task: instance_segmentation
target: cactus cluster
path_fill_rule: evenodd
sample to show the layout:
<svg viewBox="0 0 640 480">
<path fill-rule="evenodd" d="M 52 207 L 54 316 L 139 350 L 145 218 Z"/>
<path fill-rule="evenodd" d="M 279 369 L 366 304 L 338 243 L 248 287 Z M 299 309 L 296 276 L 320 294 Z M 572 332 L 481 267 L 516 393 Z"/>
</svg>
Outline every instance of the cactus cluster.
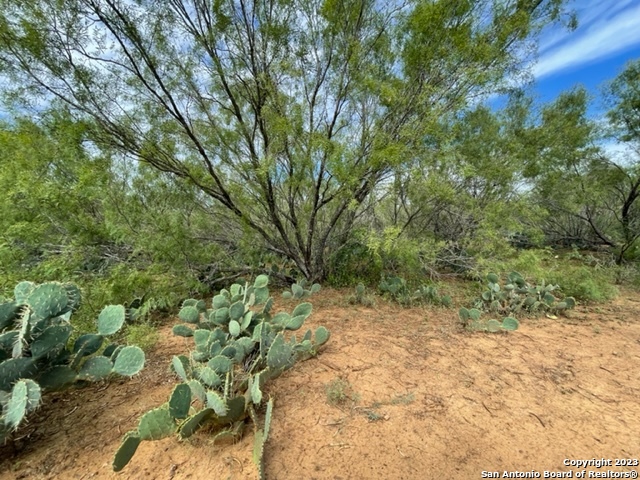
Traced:
<svg viewBox="0 0 640 480">
<path fill-rule="evenodd" d="M 513 317 L 506 317 L 501 321 L 493 319 L 483 320 L 481 318 L 482 312 L 475 308 L 468 309 L 463 307 L 459 311 L 459 317 L 462 324 L 466 329 L 473 331 L 497 332 L 504 331 L 513 331 L 518 329 L 519 325 L 518 320 Z"/>
<path fill-rule="evenodd" d="M 365 286 L 361 282 L 356 286 L 354 294 L 353 294 L 348 297 L 348 302 L 351 304 L 356 304 L 363 305 L 367 307 L 371 307 L 376 303 L 371 295 L 367 295 Z"/>
<path fill-rule="evenodd" d="M 102 310 L 97 321 L 98 333 L 81 335 L 70 345 L 73 328 L 70 322 L 71 315 L 81 304 L 81 292 L 75 284 L 50 282 L 39 285 L 25 281 L 19 283 L 14 290 L 14 299 L 0 304 L 0 405 L 2 409 L 0 419 L 0 442 L 4 441 L 20 424 L 25 416 L 39 406 L 42 390 L 57 390 L 77 381 L 95 381 L 103 379 L 113 373 L 128 376 L 134 375 L 142 369 L 145 359 L 142 350 L 134 346 L 123 347 L 116 344 L 109 344 L 100 355 L 96 355 L 105 342 L 106 337 L 119 331 L 125 321 L 125 308 L 120 305 L 107 306 Z"/>
<path fill-rule="evenodd" d="M 321 289 L 321 284 L 315 283 L 309 286 L 306 280 L 298 280 L 296 283 L 292 284 L 290 290 L 285 290 L 282 294 L 283 299 L 294 299 L 298 300 L 308 298 L 313 294 L 318 293 Z"/>
<path fill-rule="evenodd" d="M 420 285 L 412 294 L 404 278 L 398 277 L 389 277 L 383 279 L 379 285 L 379 289 L 383 294 L 402 305 L 407 306 L 418 304 L 429 304 L 448 307 L 451 306 L 452 300 L 450 296 L 446 295 L 440 295 L 437 287 L 430 285 Z"/>
<path fill-rule="evenodd" d="M 560 313 L 575 307 L 575 299 L 571 297 L 566 297 L 559 301 L 553 293 L 559 291 L 559 286 L 543 282 L 539 285 L 531 285 L 517 272 L 512 272 L 507 277 L 505 284 L 501 286 L 498 275 L 491 273 L 487 275 L 487 288 L 475 303 L 476 308 L 502 314 L 515 314 L 523 311 L 529 313 L 545 312 Z"/>
<path fill-rule="evenodd" d="M 179 336 L 193 338 L 194 350 L 188 355 L 175 356 L 172 360 L 172 367 L 180 382 L 175 388 L 167 403 L 144 414 L 140 419 L 137 429 L 126 434 L 114 458 L 113 469 L 118 472 L 127 465 L 141 441 L 161 439 L 176 434 L 181 438 L 189 437 L 206 424 L 216 432 L 214 439 L 235 437 L 242 433 L 245 420 L 250 417 L 257 424 L 256 410 L 263 402 L 263 385 L 294 365 L 296 361 L 315 355 L 318 349 L 329 340 L 329 331 L 322 326 L 313 331 L 308 329 L 299 341 L 294 334 L 285 336 L 285 332 L 299 330 L 313 309 L 310 303 L 301 303 L 290 312 L 272 313 L 274 301 L 268 290 L 269 277 L 260 274 L 252 285 L 235 284 L 215 295 L 209 304 L 201 300 L 189 299 L 184 302 L 178 315 L 181 322 L 173 328 L 173 333 Z M 256 462 L 261 465 L 262 444 L 267 438 L 271 407 L 268 406 L 264 430 L 256 430 Z"/>
</svg>

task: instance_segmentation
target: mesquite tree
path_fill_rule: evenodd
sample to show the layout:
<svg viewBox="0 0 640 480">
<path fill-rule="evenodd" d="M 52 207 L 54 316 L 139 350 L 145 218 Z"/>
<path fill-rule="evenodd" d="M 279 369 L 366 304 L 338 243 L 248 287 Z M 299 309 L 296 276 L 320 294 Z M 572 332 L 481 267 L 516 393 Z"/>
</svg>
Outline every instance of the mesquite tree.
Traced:
<svg viewBox="0 0 640 480">
<path fill-rule="evenodd" d="M 565 0 L 403 0 L 388 2 L 369 0 L 130 0 L 70 0 L 58 3 L 35 0 L 0 0 L 0 67 L 14 97 L 61 102 L 79 117 L 93 122 L 95 143 L 192 182 L 241 227 L 257 233 L 267 248 L 294 261 L 308 280 L 324 277 L 327 253 L 344 242 L 365 198 L 399 166 L 420 154 L 424 137 L 440 117 L 499 87 L 507 76 L 514 78 L 541 27 L 562 17 Z"/>
</svg>

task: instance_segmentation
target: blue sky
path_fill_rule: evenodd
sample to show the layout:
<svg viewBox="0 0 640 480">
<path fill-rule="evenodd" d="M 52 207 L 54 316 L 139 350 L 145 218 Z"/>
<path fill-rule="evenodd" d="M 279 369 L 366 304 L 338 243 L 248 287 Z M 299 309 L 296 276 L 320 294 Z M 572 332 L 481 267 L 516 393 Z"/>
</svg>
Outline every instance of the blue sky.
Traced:
<svg viewBox="0 0 640 480">
<path fill-rule="evenodd" d="M 640 58 L 640 0 L 574 0 L 570 5 L 577 13 L 579 25 L 575 31 L 569 31 L 558 26 L 545 30 L 540 40 L 539 57 L 531 69 L 536 81 L 532 89 L 542 103 L 551 101 L 560 93 L 578 84 L 584 85 L 595 98 L 591 111 L 592 116 L 600 116 L 606 108 L 599 100 L 600 94 L 600 87 L 605 81 L 613 79 L 623 68 L 628 61 Z"/>
</svg>

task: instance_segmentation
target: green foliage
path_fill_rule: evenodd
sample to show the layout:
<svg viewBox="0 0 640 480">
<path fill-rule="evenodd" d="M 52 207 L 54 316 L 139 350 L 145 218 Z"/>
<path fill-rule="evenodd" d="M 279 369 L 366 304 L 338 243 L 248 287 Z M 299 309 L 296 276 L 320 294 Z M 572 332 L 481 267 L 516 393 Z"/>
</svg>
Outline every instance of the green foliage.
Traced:
<svg viewBox="0 0 640 480">
<path fill-rule="evenodd" d="M 507 277 L 505 284 L 501 285 L 499 281 L 499 276 L 494 273 L 487 274 L 487 288 L 476 301 L 474 306 L 479 309 L 496 313 L 508 315 L 523 312 L 531 313 L 546 312 L 560 313 L 575 306 L 575 300 L 571 297 L 566 297 L 559 303 L 553 293 L 558 291 L 559 285 L 547 284 L 543 281 L 538 285 L 529 284 L 519 272 L 511 272 Z"/>
<path fill-rule="evenodd" d="M 125 310 L 122 305 L 105 307 L 97 320 L 99 334 L 84 334 L 71 344 L 73 329 L 70 322 L 72 313 L 80 306 L 80 290 L 76 285 L 50 282 L 38 285 L 31 282 L 20 282 L 14 289 L 14 300 L 2 303 L 0 307 L 0 398 L 7 399 L 0 420 L 0 431 L 3 439 L 19 426 L 27 414 L 40 405 L 41 389 L 61 389 L 78 380 L 93 381 L 101 380 L 113 373 L 126 376 L 134 376 L 143 368 L 145 359 L 143 351 L 135 346 L 122 347 L 112 344 L 105 349 L 102 355 L 96 355 L 107 336 L 117 333 L 124 324 Z"/>
<path fill-rule="evenodd" d="M 290 312 L 272 313 L 274 299 L 270 297 L 268 288 L 269 278 L 265 275 L 259 275 L 252 284 L 234 284 L 215 295 L 209 306 L 205 302 L 189 299 L 184 301 L 178 318 L 185 323 L 174 326 L 174 334 L 193 338 L 194 349 L 189 356 L 175 356 L 172 361 L 172 368 L 180 379 L 167 404 L 148 412 L 141 417 L 137 430 L 126 434 L 113 462 L 114 470 L 119 471 L 130 461 L 140 440 L 154 440 L 177 434 L 182 438 L 188 437 L 206 425 L 210 425 L 220 436 L 237 435 L 242 429 L 237 425 L 252 417 L 256 428 L 254 457 L 262 473 L 262 450 L 268 434 L 272 403 L 268 402 L 264 429 L 258 429 L 255 410 L 263 403 L 263 388 L 266 383 L 294 365 L 296 361 L 315 355 L 320 347 L 330 339 L 329 330 L 319 326 L 314 333 L 308 329 L 300 341 L 293 335 L 285 336 L 285 332 L 298 330 L 313 311 L 310 303 L 300 303 Z"/>
<path fill-rule="evenodd" d="M 618 290 L 614 285 L 614 270 L 600 269 L 584 266 L 570 266 L 561 270 L 552 270 L 548 276 L 551 281 L 556 281 L 561 282 L 563 293 L 582 301 L 605 302 L 615 298 L 618 294 Z"/>
<path fill-rule="evenodd" d="M 503 331 L 513 331 L 518 329 L 520 323 L 513 317 L 504 317 L 502 322 L 494 319 L 482 320 L 481 317 L 481 311 L 475 308 L 469 309 L 462 307 L 459 311 L 459 318 L 463 327 L 471 331 L 483 331 L 493 333 Z"/>
</svg>

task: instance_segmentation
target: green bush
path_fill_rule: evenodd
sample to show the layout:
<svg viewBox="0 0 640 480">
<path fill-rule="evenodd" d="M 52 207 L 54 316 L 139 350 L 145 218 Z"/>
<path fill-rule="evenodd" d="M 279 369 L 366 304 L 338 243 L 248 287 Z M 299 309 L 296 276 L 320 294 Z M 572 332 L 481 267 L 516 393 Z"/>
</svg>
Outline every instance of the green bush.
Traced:
<svg viewBox="0 0 640 480">
<path fill-rule="evenodd" d="M 565 295 L 575 297 L 577 300 L 599 302 L 605 302 L 614 298 L 619 294 L 618 290 L 614 285 L 614 271 L 611 269 L 599 269 L 582 266 L 570 268 L 572 267 L 549 271 L 548 276 L 549 281 L 560 285 L 561 290 Z"/>
</svg>

